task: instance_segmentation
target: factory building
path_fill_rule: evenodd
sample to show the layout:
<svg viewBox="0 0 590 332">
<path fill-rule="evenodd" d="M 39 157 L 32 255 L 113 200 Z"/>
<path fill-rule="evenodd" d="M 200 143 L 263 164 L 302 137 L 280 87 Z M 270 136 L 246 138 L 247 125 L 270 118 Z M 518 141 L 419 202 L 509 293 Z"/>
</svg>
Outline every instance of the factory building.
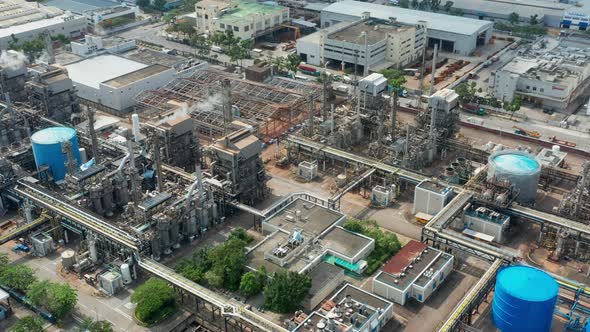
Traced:
<svg viewBox="0 0 590 332">
<path fill-rule="evenodd" d="M 289 12 L 289 8 L 258 2 L 223 0 L 205 0 L 199 2 L 195 5 L 196 13 L 196 29 L 198 33 L 214 34 L 216 32 L 225 32 L 227 29 L 233 31 L 234 36 L 240 37 L 243 40 L 257 38 L 275 31 L 281 28 L 282 24 L 290 22 Z"/>
<path fill-rule="evenodd" d="M 72 118 L 80 111 L 79 106 L 78 99 L 76 95 L 77 92 L 67 70 L 60 66 L 50 65 L 40 63 L 28 68 L 28 74 L 29 78 L 25 85 L 25 90 L 28 97 L 28 101 L 32 107 L 43 112 L 45 116 L 56 121 L 71 123 L 76 119 Z"/>
<path fill-rule="evenodd" d="M 347 283 L 341 288 L 319 308 L 301 321 L 294 329 L 289 329 L 295 332 L 314 332 L 318 331 L 329 332 L 347 331 L 360 332 L 374 332 L 385 331 L 384 327 L 393 316 L 393 304 L 388 300 Z"/>
<path fill-rule="evenodd" d="M 431 215 L 435 215 L 443 209 L 450 201 L 453 195 L 452 189 L 437 182 L 428 180 L 424 180 L 415 187 L 413 213 L 425 213 Z"/>
<path fill-rule="evenodd" d="M 83 57 L 87 57 L 92 55 L 105 53 L 116 54 L 122 53 L 136 48 L 136 44 L 135 40 L 128 40 L 117 36 L 107 37 L 103 37 L 87 34 L 83 39 L 77 40 L 70 43 L 72 53 Z"/>
<path fill-rule="evenodd" d="M 454 227 L 462 231 L 464 235 L 487 242 L 503 243 L 505 239 L 505 235 L 508 229 L 510 222 L 510 216 L 492 210 L 482 206 L 474 206 L 470 205 L 464 209 L 461 218 L 456 218 Z"/>
<path fill-rule="evenodd" d="M 52 36 L 63 35 L 67 37 L 78 37 L 86 31 L 87 21 L 85 17 L 66 12 L 54 7 L 46 6 L 37 3 L 33 3 L 22 0 L 5 0 L 0 7 L 0 49 L 9 49 L 9 42 L 15 38 L 20 42 L 35 39 L 41 34 L 47 32 Z"/>
<path fill-rule="evenodd" d="M 137 20 L 140 13 L 138 7 L 128 3 L 105 0 L 84 1 L 66 0 L 48 0 L 45 5 L 56 7 L 64 11 L 70 12 L 74 14 L 86 17 L 88 24 L 88 30 L 99 35 L 106 35 L 142 23 Z"/>
<path fill-rule="evenodd" d="M 366 11 L 372 17 L 384 20 L 394 18 L 396 22 L 413 25 L 420 24 L 425 24 L 427 28 L 428 46 L 432 48 L 434 44 L 439 44 L 439 49 L 443 52 L 455 53 L 463 55 L 469 55 L 478 47 L 487 44 L 492 35 L 493 23 L 485 21 L 447 15 L 376 4 L 349 0 L 334 3 L 322 10 L 321 17 L 321 27 L 325 28 L 344 21 L 352 22 L 360 19 Z"/>
<path fill-rule="evenodd" d="M 428 246 L 424 243 L 412 240 L 385 264 L 382 270 L 373 279 L 372 292 L 401 305 L 405 305 L 410 298 L 413 298 L 422 303 L 423 303 L 437 290 L 452 271 L 454 259 L 453 256 Z"/>
<path fill-rule="evenodd" d="M 537 21 L 548 27 L 559 27 L 563 16 L 570 8 L 574 7 L 573 5 L 559 2 L 553 2 L 538 0 L 527 0 L 523 1 L 509 0 L 455 0 L 452 8 L 459 9 L 463 12 L 465 17 L 498 22 L 508 23 L 511 14 L 516 12 L 519 16 L 519 23 L 524 24 L 530 24 L 530 17 L 536 15 Z"/>
<path fill-rule="evenodd" d="M 568 9 L 564 12 L 560 27 L 568 29 L 587 31 L 590 23 L 590 9 L 588 3 L 583 7 L 573 6 Z"/>
<path fill-rule="evenodd" d="M 369 70 L 376 71 L 391 67 L 400 68 L 413 63 L 420 59 L 426 42 L 426 29 L 425 24 L 405 24 L 390 20 L 371 18 L 368 13 L 359 21 L 348 24 L 344 23 L 328 32 L 323 31 L 301 38 L 297 42 L 297 50 L 303 61 L 313 65 L 320 65 L 329 61 L 332 66 L 337 65 L 342 69 L 352 68 L 356 65 L 359 70 L 364 69 L 367 74 Z"/>
<path fill-rule="evenodd" d="M 512 102 L 517 95 L 525 102 L 529 102 L 545 109 L 564 111 L 571 108 L 576 108 L 584 102 L 583 96 L 589 85 L 590 69 L 590 44 L 550 41 L 538 43 L 531 49 L 518 56 L 498 70 L 494 76 L 492 90 L 493 96 L 506 102 Z"/>
<path fill-rule="evenodd" d="M 130 111 L 135 104 L 134 97 L 139 93 L 145 90 L 156 89 L 171 81 L 175 75 L 174 69 L 161 65 L 148 65 L 113 55 L 105 54 L 75 62 L 65 66 L 78 91 L 78 96 L 88 102 L 93 103 L 116 113 L 125 113 Z"/>
<path fill-rule="evenodd" d="M 232 198 L 249 204 L 260 201 L 267 195 L 266 179 L 266 173 L 260 156 L 262 149 L 262 142 L 247 129 L 241 129 L 223 137 L 210 146 L 209 155 L 212 161 L 211 168 L 212 175 L 217 177 L 222 183 L 226 181 L 231 184 L 230 192 L 228 193 Z"/>
<path fill-rule="evenodd" d="M 340 212 L 314 202 L 315 197 L 301 197 L 297 194 L 293 194 L 277 204 L 275 213 L 271 215 L 262 222 L 262 231 L 266 238 L 254 246 L 247 254 L 249 268 L 256 269 L 264 265 L 267 271 L 272 272 L 284 268 L 301 273 L 312 271 L 323 261 L 354 273 L 362 273 L 367 266 L 365 259 L 374 249 L 374 240 L 366 236 L 348 231 L 340 226 L 346 219 L 345 215 Z"/>
<path fill-rule="evenodd" d="M 22 102 L 27 100 L 26 92 L 24 88 L 27 77 L 27 69 L 25 63 L 25 56 L 21 53 L 13 50 L 9 50 L 3 54 L 2 60 L 0 60 L 0 100 L 4 99 L 7 92 L 12 101 Z"/>
</svg>

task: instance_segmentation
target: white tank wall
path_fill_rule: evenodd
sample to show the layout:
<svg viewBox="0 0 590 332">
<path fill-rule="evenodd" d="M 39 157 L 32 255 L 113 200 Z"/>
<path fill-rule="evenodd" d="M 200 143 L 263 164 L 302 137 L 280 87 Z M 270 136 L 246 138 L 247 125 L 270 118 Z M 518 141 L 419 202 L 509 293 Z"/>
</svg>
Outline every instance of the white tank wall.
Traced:
<svg viewBox="0 0 590 332">
<path fill-rule="evenodd" d="M 487 176 L 489 181 L 495 178 L 498 180 L 508 180 L 520 191 L 515 201 L 527 203 L 534 201 L 536 197 L 538 185 L 541 173 L 541 164 L 535 156 L 523 151 L 513 150 L 504 150 L 493 153 L 488 159 L 488 172 Z M 514 167 L 514 165 L 507 165 L 499 164 L 494 160 L 499 156 L 508 154 L 523 156 L 534 160 L 537 164 L 536 170 L 528 171 L 520 169 L 521 171 L 517 173 L 508 167 Z"/>
</svg>

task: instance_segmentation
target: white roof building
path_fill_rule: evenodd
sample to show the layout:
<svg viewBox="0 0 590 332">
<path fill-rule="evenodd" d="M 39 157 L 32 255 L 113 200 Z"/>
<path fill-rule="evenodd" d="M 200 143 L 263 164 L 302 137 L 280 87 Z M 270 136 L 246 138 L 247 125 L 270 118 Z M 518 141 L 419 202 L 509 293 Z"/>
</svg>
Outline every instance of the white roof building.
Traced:
<svg viewBox="0 0 590 332">
<path fill-rule="evenodd" d="M 490 39 L 493 29 L 493 22 L 484 21 L 468 18 L 402 8 L 358 1 L 346 0 L 334 3 L 322 10 L 321 17 L 321 26 L 326 27 L 344 21 L 356 21 L 361 18 L 364 12 L 369 12 L 371 17 L 387 20 L 394 18 L 397 22 L 408 24 L 422 24 L 426 23 L 428 31 L 429 45 L 433 45 L 438 41 L 441 51 L 467 55 L 471 53 L 479 46 L 486 44 Z"/>
</svg>

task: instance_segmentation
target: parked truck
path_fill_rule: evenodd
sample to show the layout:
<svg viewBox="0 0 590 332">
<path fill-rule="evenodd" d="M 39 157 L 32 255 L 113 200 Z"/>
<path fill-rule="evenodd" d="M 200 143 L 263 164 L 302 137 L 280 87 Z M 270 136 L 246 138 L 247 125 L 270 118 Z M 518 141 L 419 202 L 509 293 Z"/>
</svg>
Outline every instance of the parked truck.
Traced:
<svg viewBox="0 0 590 332">
<path fill-rule="evenodd" d="M 466 112 L 482 116 L 487 115 L 487 113 L 485 109 L 477 105 L 470 104 L 466 103 L 468 104 L 463 104 L 461 105 L 461 109 Z"/>
</svg>

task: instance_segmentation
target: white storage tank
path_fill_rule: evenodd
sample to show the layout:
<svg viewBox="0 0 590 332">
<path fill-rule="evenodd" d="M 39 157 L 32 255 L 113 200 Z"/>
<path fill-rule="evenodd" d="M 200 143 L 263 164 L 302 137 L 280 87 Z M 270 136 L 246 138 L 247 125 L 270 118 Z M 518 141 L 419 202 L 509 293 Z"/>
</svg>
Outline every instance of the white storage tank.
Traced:
<svg viewBox="0 0 590 332">
<path fill-rule="evenodd" d="M 519 192 L 516 201 L 523 203 L 529 203 L 534 201 L 536 197 L 538 185 L 541 173 L 541 164 L 535 156 L 523 151 L 513 150 L 503 150 L 491 154 L 488 160 L 488 181 L 496 179 L 501 181 L 506 180 L 510 181 Z"/>
<path fill-rule="evenodd" d="M 69 249 L 62 252 L 61 257 L 62 265 L 65 270 L 70 270 L 73 266 L 75 263 L 75 253 L 73 250 Z"/>
<path fill-rule="evenodd" d="M 129 264 L 125 263 L 121 265 L 121 273 L 124 285 L 125 284 L 130 284 L 132 281 L 132 276 Z"/>
</svg>

